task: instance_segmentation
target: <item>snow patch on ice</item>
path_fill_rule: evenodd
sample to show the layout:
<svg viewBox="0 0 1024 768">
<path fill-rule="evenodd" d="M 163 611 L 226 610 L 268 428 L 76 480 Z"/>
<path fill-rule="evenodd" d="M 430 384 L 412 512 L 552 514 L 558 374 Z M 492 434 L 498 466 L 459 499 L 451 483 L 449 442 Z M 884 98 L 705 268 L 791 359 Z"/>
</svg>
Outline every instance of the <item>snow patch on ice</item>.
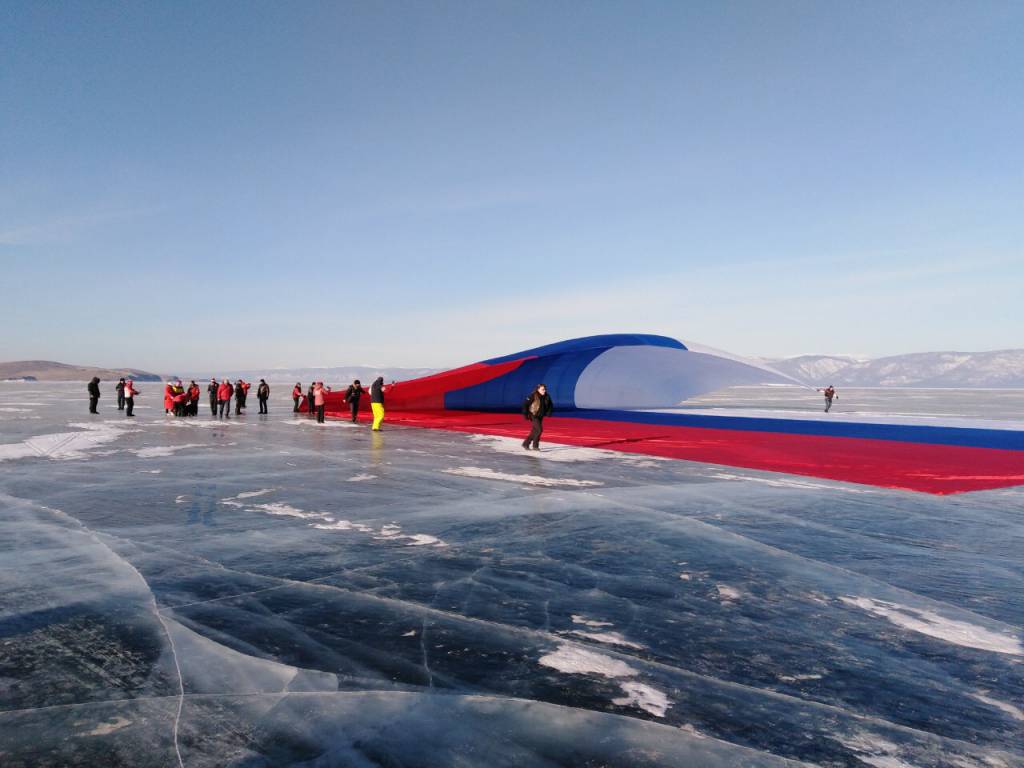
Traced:
<svg viewBox="0 0 1024 768">
<path fill-rule="evenodd" d="M 259 510 L 271 515 L 279 516 L 294 517 L 302 519 L 321 519 L 332 520 L 329 514 L 318 512 L 307 512 L 284 503 L 274 502 L 253 505 L 254 509 Z"/>
<path fill-rule="evenodd" d="M 50 434 L 35 436 L 18 443 L 0 445 L 0 461 L 34 457 L 47 458 L 55 460 L 75 460 L 88 458 L 90 449 L 118 440 L 126 434 L 137 430 L 127 430 L 117 426 L 105 423 L 72 423 L 67 426 L 79 428 L 83 431 Z"/>
<path fill-rule="evenodd" d="M 602 486 L 603 482 L 566 478 L 548 478 L 536 475 L 522 474 L 515 474 L 500 472 L 488 468 L 476 467 L 459 467 L 442 470 L 447 474 L 469 477 L 520 483 L 534 486 L 549 487 L 585 487 Z"/>
<path fill-rule="evenodd" d="M 638 671 L 624 662 L 587 649 L 574 643 L 565 642 L 561 644 L 557 649 L 540 657 L 540 664 L 568 674 L 595 674 L 609 679 L 630 678 L 637 675 Z M 624 697 L 613 699 L 612 703 L 622 706 L 635 706 L 657 717 L 663 717 L 672 703 L 664 693 L 650 686 L 635 680 L 626 679 L 618 681 Z"/>
<path fill-rule="evenodd" d="M 179 451 L 191 448 L 200 448 L 205 446 L 201 444 L 186 444 L 178 446 L 160 446 L 135 449 L 131 451 L 141 458 L 153 458 L 170 456 Z"/>
<path fill-rule="evenodd" d="M 101 723 L 91 730 L 81 733 L 82 736 L 104 736 L 117 731 L 132 724 L 131 720 L 117 716 L 112 723 Z"/>
<path fill-rule="evenodd" d="M 572 614 L 570 619 L 575 623 L 590 627 L 606 627 L 613 626 L 613 622 L 609 622 L 589 619 L 582 615 Z"/>
<path fill-rule="evenodd" d="M 612 679 L 637 675 L 638 671 L 624 662 L 585 648 L 573 643 L 563 643 L 556 650 L 541 656 L 539 660 L 540 664 L 568 674 L 595 674 Z"/>
<path fill-rule="evenodd" d="M 620 684 L 625 695 L 625 697 L 613 699 L 612 703 L 621 706 L 634 706 L 659 718 L 664 717 L 671 703 L 667 696 L 662 692 L 648 685 L 635 681 L 625 681 Z"/>
<path fill-rule="evenodd" d="M 635 467 L 651 467 L 658 466 L 658 462 L 670 461 L 661 457 L 642 456 L 604 449 L 564 445 L 553 445 L 549 443 L 540 451 L 529 452 L 529 456 L 557 462 L 587 462 L 607 460 L 614 460 Z M 472 441 L 499 452 L 523 455 L 522 439 L 490 435 L 469 435 Z"/>
<path fill-rule="evenodd" d="M 965 622 L 944 617 L 933 611 L 915 608 L 891 602 L 864 597 L 843 596 L 839 598 L 842 603 L 858 608 L 906 629 L 956 645 L 1012 655 L 1024 655 L 1024 646 L 1019 638 L 1011 634 L 998 632 Z"/>
<path fill-rule="evenodd" d="M 571 634 L 582 637 L 601 643 L 637 649 L 644 649 L 643 645 L 625 639 L 620 633 L 614 632 L 589 632 L 581 630 L 572 630 Z"/>
<path fill-rule="evenodd" d="M 817 483 L 794 479 L 769 478 L 746 475 L 740 475 L 723 472 L 716 472 L 707 476 L 716 479 L 743 481 L 758 483 L 774 487 L 837 491 L 858 494 L 873 494 L 878 492 L 864 488 L 859 488 L 838 484 L 833 485 L 821 483 Z"/>
<path fill-rule="evenodd" d="M 739 600 L 742 596 L 740 591 L 733 587 L 721 584 L 716 584 L 716 590 L 720 599 L 725 602 Z"/>
<path fill-rule="evenodd" d="M 352 477 L 347 478 L 346 482 L 360 482 L 372 480 L 377 478 L 377 476 L 372 474 L 358 474 Z"/>
<path fill-rule="evenodd" d="M 979 701 L 997 709 L 1007 714 L 1012 718 L 1019 721 L 1024 721 L 1024 711 L 1010 703 L 994 699 L 986 695 L 988 691 L 971 694 L 972 697 Z"/>
</svg>

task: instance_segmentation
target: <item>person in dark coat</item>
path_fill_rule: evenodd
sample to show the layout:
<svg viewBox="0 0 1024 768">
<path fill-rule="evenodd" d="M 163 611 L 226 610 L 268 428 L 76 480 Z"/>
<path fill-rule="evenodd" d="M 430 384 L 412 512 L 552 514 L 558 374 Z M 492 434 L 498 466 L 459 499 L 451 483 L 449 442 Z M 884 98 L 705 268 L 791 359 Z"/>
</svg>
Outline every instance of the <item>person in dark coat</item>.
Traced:
<svg viewBox="0 0 1024 768">
<path fill-rule="evenodd" d="M 259 414 L 268 414 L 267 403 L 270 393 L 270 388 L 263 378 L 261 379 L 257 389 L 257 396 L 259 403 Z"/>
<path fill-rule="evenodd" d="M 100 397 L 100 392 L 99 388 L 100 378 L 94 377 L 88 385 L 89 401 L 89 412 L 92 414 L 97 414 L 98 412 L 97 408 Z"/>
<path fill-rule="evenodd" d="M 314 386 L 311 382 L 307 395 L 307 409 L 310 416 L 313 416 L 315 412 L 314 397 Z"/>
<path fill-rule="evenodd" d="M 234 392 L 236 408 L 236 416 L 241 415 L 241 411 L 246 408 L 246 402 L 249 385 L 241 379 L 238 380 L 234 388 Z"/>
<path fill-rule="evenodd" d="M 213 416 L 217 416 L 218 398 L 218 394 L 219 384 L 215 378 L 211 378 L 210 383 L 207 388 L 211 412 Z"/>
<path fill-rule="evenodd" d="M 126 403 L 126 397 L 125 393 L 126 381 L 122 376 L 115 387 L 117 394 L 117 404 L 118 410 L 124 410 Z"/>
<path fill-rule="evenodd" d="M 553 412 L 553 402 L 544 384 L 539 384 L 536 388 L 524 401 L 522 410 L 525 418 L 532 423 L 531 431 L 523 444 L 523 448 L 529 450 L 531 446 L 535 450 L 539 450 L 539 443 L 543 428 L 543 419 Z"/>
<path fill-rule="evenodd" d="M 345 402 L 349 404 L 351 413 L 351 420 L 353 423 L 357 422 L 359 405 L 360 399 L 363 393 L 360 381 L 357 378 L 347 389 L 344 397 Z"/>
</svg>

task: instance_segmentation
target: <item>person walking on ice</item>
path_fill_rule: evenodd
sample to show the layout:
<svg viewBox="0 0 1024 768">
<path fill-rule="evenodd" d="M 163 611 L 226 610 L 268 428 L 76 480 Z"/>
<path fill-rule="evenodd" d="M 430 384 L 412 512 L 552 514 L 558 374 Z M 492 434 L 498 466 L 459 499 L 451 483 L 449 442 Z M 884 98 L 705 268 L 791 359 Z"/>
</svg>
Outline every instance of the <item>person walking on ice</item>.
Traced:
<svg viewBox="0 0 1024 768">
<path fill-rule="evenodd" d="M 363 392 L 361 384 L 359 380 L 355 379 L 351 385 L 347 389 L 344 397 L 345 401 L 350 406 L 351 418 L 352 423 L 356 423 L 358 419 L 359 402 Z"/>
<path fill-rule="evenodd" d="M 122 376 L 115 387 L 117 394 L 117 404 L 118 410 L 124 410 L 126 403 L 125 386 L 126 388 L 126 380 Z"/>
<path fill-rule="evenodd" d="M 100 394 L 99 384 L 101 380 L 97 377 L 94 377 L 88 385 L 89 401 L 89 412 L 92 414 L 98 414 L 97 406 L 101 395 Z"/>
<path fill-rule="evenodd" d="M 544 384 L 539 384 L 535 389 L 525 400 L 523 404 L 523 409 L 524 418 L 532 423 L 531 431 L 523 443 L 523 448 L 529 450 L 532 444 L 533 450 L 540 450 L 539 445 L 540 439 L 543 429 L 543 419 L 553 412 L 553 402 Z"/>
<path fill-rule="evenodd" d="M 830 384 L 826 389 L 818 389 L 819 392 L 823 392 L 825 401 L 824 413 L 828 413 L 832 406 L 834 399 L 838 399 L 838 395 L 837 395 L 834 387 Z"/>
<path fill-rule="evenodd" d="M 292 392 L 292 396 L 294 404 L 293 413 L 299 412 L 302 398 L 302 390 L 301 383 L 297 382 Z"/>
<path fill-rule="evenodd" d="M 218 395 L 219 384 L 215 378 L 211 378 L 210 383 L 207 388 L 212 415 L 217 417 Z"/>
<path fill-rule="evenodd" d="M 373 415 L 372 431 L 379 431 L 385 415 L 384 402 L 384 380 L 382 376 L 378 376 L 372 384 L 370 390 L 371 408 Z"/>
</svg>

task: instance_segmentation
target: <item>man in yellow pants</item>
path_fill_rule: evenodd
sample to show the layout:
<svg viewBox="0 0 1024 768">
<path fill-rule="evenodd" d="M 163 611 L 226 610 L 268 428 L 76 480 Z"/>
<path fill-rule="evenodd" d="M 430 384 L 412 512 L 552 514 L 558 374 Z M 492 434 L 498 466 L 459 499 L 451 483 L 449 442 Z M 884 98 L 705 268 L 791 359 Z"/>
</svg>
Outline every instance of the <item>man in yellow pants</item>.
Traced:
<svg viewBox="0 0 1024 768">
<path fill-rule="evenodd" d="M 380 375 L 372 384 L 370 389 L 371 401 L 371 407 L 373 415 L 372 431 L 379 431 L 385 415 L 383 390 L 384 380 Z"/>
</svg>

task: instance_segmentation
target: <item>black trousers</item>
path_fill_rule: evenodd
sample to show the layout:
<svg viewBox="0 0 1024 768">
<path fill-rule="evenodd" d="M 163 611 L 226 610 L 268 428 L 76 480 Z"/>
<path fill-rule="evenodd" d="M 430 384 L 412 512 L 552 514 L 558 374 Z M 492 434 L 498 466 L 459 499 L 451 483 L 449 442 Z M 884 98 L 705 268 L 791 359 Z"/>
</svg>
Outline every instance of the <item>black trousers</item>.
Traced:
<svg viewBox="0 0 1024 768">
<path fill-rule="evenodd" d="M 225 416 L 230 417 L 230 399 L 226 400 L 219 400 L 220 417 L 224 417 Z"/>
<path fill-rule="evenodd" d="M 99 397 L 97 396 L 90 396 L 89 411 L 91 413 L 98 413 L 97 408 Z"/>
<path fill-rule="evenodd" d="M 258 398 L 259 404 L 259 414 L 268 414 L 267 405 L 267 398 Z"/>
<path fill-rule="evenodd" d="M 210 403 L 211 411 L 212 415 L 216 416 L 217 412 L 218 402 L 216 398 L 211 397 L 209 401 Z"/>
<path fill-rule="evenodd" d="M 312 396 L 307 396 L 308 413 L 312 416 L 315 412 L 314 399 Z"/>
<path fill-rule="evenodd" d="M 357 399 L 356 401 L 350 402 L 351 418 L 351 422 L 357 422 L 358 418 L 359 403 Z"/>
<path fill-rule="evenodd" d="M 293 412 L 299 412 L 299 407 L 301 399 L 301 397 L 297 396 L 293 398 L 294 402 L 294 407 Z"/>
<path fill-rule="evenodd" d="M 119 410 L 123 410 L 126 405 L 126 398 L 122 391 L 119 391 L 117 397 L 117 404 Z"/>
<path fill-rule="evenodd" d="M 134 398 L 132 397 L 130 398 L 125 398 L 124 403 L 126 407 L 126 416 L 133 416 Z"/>
<path fill-rule="evenodd" d="M 524 447 L 529 447 L 532 443 L 533 449 L 539 449 L 539 444 L 543 429 L 543 417 L 535 415 L 531 417 L 532 425 L 531 431 L 523 444 Z"/>
<path fill-rule="evenodd" d="M 320 423 L 324 423 L 325 419 L 325 405 L 321 404 L 322 405 L 316 406 L 317 422 Z"/>
</svg>

